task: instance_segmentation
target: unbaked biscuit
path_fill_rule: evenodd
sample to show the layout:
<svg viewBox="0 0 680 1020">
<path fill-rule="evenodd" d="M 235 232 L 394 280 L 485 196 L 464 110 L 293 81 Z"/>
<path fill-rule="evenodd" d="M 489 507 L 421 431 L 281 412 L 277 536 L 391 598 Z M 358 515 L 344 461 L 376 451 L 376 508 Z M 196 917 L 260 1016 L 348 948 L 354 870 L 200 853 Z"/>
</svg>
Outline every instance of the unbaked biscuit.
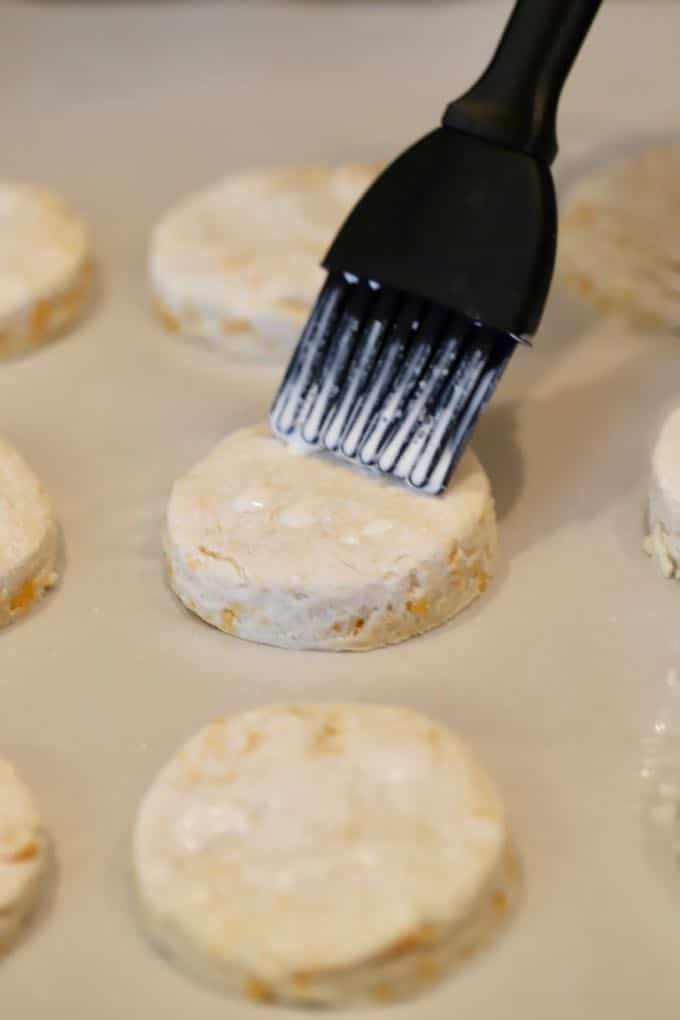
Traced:
<svg viewBox="0 0 680 1020">
<path fill-rule="evenodd" d="M 290 353 L 325 277 L 320 263 L 342 221 L 376 175 L 376 167 L 348 164 L 335 167 L 301 164 L 232 174 L 212 189 L 188 198 L 164 214 L 152 233 L 149 258 L 150 287 L 153 303 L 163 325 L 170 331 L 204 341 L 227 356 L 250 358 L 283 358 Z"/>
<path fill-rule="evenodd" d="M 74 323 L 81 315 L 91 291 L 93 268 L 88 232 L 83 222 L 60 197 L 45 189 L 23 183 L 0 181 L 0 357 L 14 355 L 39 346 Z"/>
<path fill-rule="evenodd" d="M 676 327 L 680 325 L 680 142 L 658 146 L 605 167 L 584 178 L 566 198 L 560 227 L 558 264 L 567 283 L 601 311 L 627 314 L 644 323 Z"/>
<path fill-rule="evenodd" d="M 0 955 L 6 950 L 14 939 L 34 907 L 45 871 L 47 855 L 46 841 L 31 793 L 21 781 L 10 763 L 0 757 Z"/>
<path fill-rule="evenodd" d="M 406 708 L 349 704 L 273 705 L 220 721 L 197 733 L 163 768 L 141 803 L 134 834 L 134 877 L 146 927 L 158 946 L 191 972 L 223 989 L 259 1000 L 335 1005 L 365 1001 L 388 1002 L 413 993 L 441 977 L 488 939 L 506 916 L 516 886 L 505 814 L 496 789 L 467 747 L 446 728 Z"/>
<path fill-rule="evenodd" d="M 10 623 L 28 610 L 57 579 L 55 566 L 58 548 L 58 532 L 50 502 L 41 484 L 18 451 L 9 443 L 0 437 L 0 628 Z"/>
<path fill-rule="evenodd" d="M 167 513 L 166 552 L 170 584 L 185 606 L 221 630 L 252 641 L 294 648 L 325 649 L 369 649 L 401 641 L 446 622 L 487 589 L 495 565 L 497 529 L 489 480 L 473 452 L 466 452 L 446 491 L 439 497 L 421 495 L 397 484 L 319 455 L 304 455 L 274 439 L 265 425 L 241 429 L 228 437 L 174 485 Z"/>
<path fill-rule="evenodd" d="M 665 577 L 677 579 L 680 574 L 680 408 L 676 408 L 667 418 L 659 434 L 652 457 L 652 476 L 648 507 L 648 523 L 649 533 L 645 543 L 645 549 L 656 561 Z"/>
</svg>

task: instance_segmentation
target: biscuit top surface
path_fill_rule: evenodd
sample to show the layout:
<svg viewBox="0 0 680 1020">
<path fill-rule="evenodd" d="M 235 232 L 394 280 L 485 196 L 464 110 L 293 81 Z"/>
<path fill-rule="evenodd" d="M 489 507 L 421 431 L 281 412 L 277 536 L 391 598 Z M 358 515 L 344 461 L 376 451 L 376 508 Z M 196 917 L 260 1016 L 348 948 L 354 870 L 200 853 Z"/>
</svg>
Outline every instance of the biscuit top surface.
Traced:
<svg viewBox="0 0 680 1020">
<path fill-rule="evenodd" d="M 450 925 L 465 917 L 496 870 L 506 839 L 503 811 L 496 790 L 465 746 L 446 729 L 408 709 L 380 705 L 274 705 L 217 722 L 197 734 L 163 769 L 142 804 L 134 837 L 137 878 L 145 898 L 167 918 L 179 918 L 193 939 L 216 956 L 255 960 L 272 974 L 290 967 L 304 969 L 344 966 L 387 948 L 393 939 L 428 922 Z"/>
<path fill-rule="evenodd" d="M 22 457 L 13 446 L 0 437 L 0 583 L 19 565 L 35 554 L 51 525 L 52 517 L 49 501 L 39 481 Z"/>
<path fill-rule="evenodd" d="M 63 286 L 82 260 L 88 243 L 84 224 L 59 197 L 44 189 L 17 182 L 0 181 L 0 317 L 8 317 Z"/>
<path fill-rule="evenodd" d="M 491 501 L 490 482 L 473 453 L 466 452 L 446 492 L 438 497 L 423 496 L 393 482 L 322 456 L 304 454 L 274 438 L 265 424 L 240 430 L 228 436 L 174 486 L 168 510 L 168 533 L 185 558 L 195 556 L 197 566 L 208 561 L 211 570 L 222 570 L 245 583 L 281 585 L 305 588 L 356 582 L 360 578 L 378 583 L 400 576 L 434 558 L 445 564 L 449 555 L 455 555 L 454 543 L 463 546 L 472 537 Z"/>
<path fill-rule="evenodd" d="M 350 164 L 333 168 L 313 165 L 284 166 L 230 175 L 214 188 L 189 198 L 165 214 L 157 224 L 152 239 L 150 262 L 151 276 L 166 292 L 176 289 L 187 301 L 210 306 L 226 305 L 242 314 L 256 314 L 284 302 L 306 306 L 314 300 L 324 275 L 318 266 L 337 229 L 376 174 L 374 168 Z"/>
</svg>

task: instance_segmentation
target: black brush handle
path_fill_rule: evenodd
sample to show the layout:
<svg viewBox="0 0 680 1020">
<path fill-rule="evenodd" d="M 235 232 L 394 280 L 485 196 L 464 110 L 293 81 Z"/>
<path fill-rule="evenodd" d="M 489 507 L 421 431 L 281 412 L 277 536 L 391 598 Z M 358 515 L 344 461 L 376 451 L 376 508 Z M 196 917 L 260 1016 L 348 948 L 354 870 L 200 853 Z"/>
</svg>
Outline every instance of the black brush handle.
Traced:
<svg viewBox="0 0 680 1020">
<path fill-rule="evenodd" d="M 445 125 L 533 155 L 550 164 L 557 154 L 556 115 L 561 90 L 602 0 L 517 0 L 500 42 L 489 66 L 473 87 L 458 100 L 449 105 L 442 120 Z"/>
</svg>

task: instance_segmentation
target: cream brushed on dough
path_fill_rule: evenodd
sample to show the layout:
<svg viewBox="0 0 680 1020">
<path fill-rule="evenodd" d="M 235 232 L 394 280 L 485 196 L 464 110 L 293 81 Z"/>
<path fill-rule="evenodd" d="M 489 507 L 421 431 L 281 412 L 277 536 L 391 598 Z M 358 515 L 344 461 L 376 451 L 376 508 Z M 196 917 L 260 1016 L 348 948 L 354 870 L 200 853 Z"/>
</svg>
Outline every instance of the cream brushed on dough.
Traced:
<svg viewBox="0 0 680 1020">
<path fill-rule="evenodd" d="M 438 497 L 424 496 L 388 481 L 318 455 L 302 456 L 273 437 L 264 424 L 231 433 L 174 486 L 168 506 L 165 545 L 170 583 L 186 607 L 223 631 L 253 641 L 289 647 L 317 649 L 368 649 L 401 641 L 444 623 L 486 590 L 495 565 L 496 529 L 493 499 L 488 478 L 473 453 L 467 451 L 445 493 Z"/>
</svg>

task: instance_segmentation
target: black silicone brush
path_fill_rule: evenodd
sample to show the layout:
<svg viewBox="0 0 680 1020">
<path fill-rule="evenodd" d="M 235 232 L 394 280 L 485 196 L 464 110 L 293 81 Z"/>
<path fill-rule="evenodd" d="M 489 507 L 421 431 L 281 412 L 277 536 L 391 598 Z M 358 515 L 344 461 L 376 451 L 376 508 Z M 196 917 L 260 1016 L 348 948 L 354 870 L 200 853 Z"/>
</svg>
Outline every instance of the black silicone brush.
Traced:
<svg viewBox="0 0 680 1020">
<path fill-rule="evenodd" d="M 440 126 L 410 148 L 380 175 L 347 218 L 322 264 L 329 274 L 287 369 L 270 415 L 272 430 L 285 441 L 294 440 L 394 476 L 432 495 L 442 491 L 518 342 L 527 341 L 538 326 L 550 284 L 555 258 L 557 219 L 554 187 L 549 167 L 557 152 L 555 121 L 560 91 L 602 0 L 518 0 L 494 56 L 485 73 L 463 97 L 448 106 Z"/>
</svg>

